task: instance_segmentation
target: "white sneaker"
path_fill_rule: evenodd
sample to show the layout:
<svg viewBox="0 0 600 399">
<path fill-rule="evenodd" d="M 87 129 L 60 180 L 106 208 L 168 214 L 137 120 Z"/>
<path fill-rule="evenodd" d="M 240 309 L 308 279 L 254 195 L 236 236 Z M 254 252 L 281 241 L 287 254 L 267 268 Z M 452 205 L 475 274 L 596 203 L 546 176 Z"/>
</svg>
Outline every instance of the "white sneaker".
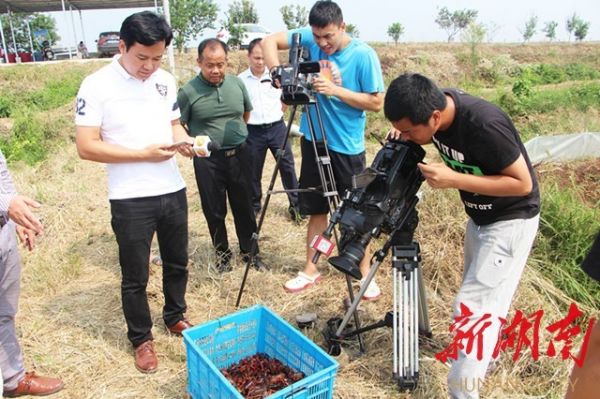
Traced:
<svg viewBox="0 0 600 399">
<path fill-rule="evenodd" d="M 363 300 L 370 301 L 377 300 L 382 295 L 381 291 L 376 282 L 375 279 L 372 279 L 369 285 L 364 293 L 362 297 Z M 365 279 L 360 279 L 361 286 L 361 288 L 365 281 Z"/>
</svg>

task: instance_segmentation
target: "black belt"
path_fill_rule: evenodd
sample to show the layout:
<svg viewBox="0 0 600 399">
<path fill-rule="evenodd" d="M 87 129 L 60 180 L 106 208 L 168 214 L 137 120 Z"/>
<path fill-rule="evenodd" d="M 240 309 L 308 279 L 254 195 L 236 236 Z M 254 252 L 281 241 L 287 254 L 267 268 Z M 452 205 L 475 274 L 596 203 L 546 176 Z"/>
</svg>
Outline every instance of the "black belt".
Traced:
<svg viewBox="0 0 600 399">
<path fill-rule="evenodd" d="M 247 125 L 255 128 L 268 129 L 280 123 L 283 123 L 283 119 L 281 119 L 274 122 L 262 124 L 249 124 Z"/>
<path fill-rule="evenodd" d="M 216 151 L 222 153 L 223 153 L 225 157 L 231 157 L 236 155 L 245 147 L 246 143 L 245 142 L 235 147 L 227 149 L 223 149 Z"/>
</svg>

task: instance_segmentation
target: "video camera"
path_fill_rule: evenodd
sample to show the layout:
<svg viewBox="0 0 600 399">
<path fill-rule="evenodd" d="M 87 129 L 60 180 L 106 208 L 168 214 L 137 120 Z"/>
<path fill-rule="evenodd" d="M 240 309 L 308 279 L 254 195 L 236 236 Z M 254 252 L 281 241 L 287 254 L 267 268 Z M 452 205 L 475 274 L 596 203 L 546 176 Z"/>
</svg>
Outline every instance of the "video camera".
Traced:
<svg viewBox="0 0 600 399">
<path fill-rule="evenodd" d="M 289 64 L 277 66 L 272 75 L 273 81 L 279 81 L 282 92 L 282 102 L 287 105 L 308 104 L 314 102 L 314 94 L 312 90 L 312 80 L 317 75 L 320 70 L 320 64 L 316 61 L 305 61 L 310 59 L 309 51 L 306 47 L 300 46 L 301 35 L 295 32 L 292 36 L 292 43 L 289 52 Z"/>
<path fill-rule="evenodd" d="M 416 225 L 416 214 L 414 208 L 418 200 L 416 194 L 424 179 L 417 165 L 425 157 L 425 151 L 418 145 L 411 142 L 389 141 L 377 154 L 371 166 L 358 175 L 353 176 L 353 189 L 346 191 L 343 200 L 331 217 L 329 225 L 323 236 L 330 237 L 336 224 L 340 225 L 341 236 L 339 240 L 339 255 L 330 257 L 328 261 L 335 268 L 357 279 L 363 278 L 358 265 L 364 256 L 366 246 L 373 237 L 378 237 L 382 233 L 394 236 L 409 224 L 414 223 L 408 230 L 412 233 Z"/>
</svg>

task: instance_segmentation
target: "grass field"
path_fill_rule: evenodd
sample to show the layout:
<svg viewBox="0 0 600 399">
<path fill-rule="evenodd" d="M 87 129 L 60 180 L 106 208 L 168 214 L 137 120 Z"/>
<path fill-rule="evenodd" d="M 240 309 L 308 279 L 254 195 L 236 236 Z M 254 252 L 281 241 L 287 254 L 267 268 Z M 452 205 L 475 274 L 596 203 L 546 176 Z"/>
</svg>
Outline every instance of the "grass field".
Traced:
<svg viewBox="0 0 600 399">
<path fill-rule="evenodd" d="M 153 330 L 160 363 L 158 373 L 144 376 L 133 367 L 133 352 L 127 340 L 120 299 L 120 275 L 116 245 L 111 228 L 104 166 L 79 160 L 74 146 L 73 101 L 80 79 L 106 62 L 89 62 L 0 68 L 0 146 L 9 159 L 13 177 L 20 192 L 44 203 L 39 213 L 47 230 L 34 253 L 22 253 L 24 261 L 20 307 L 17 322 L 27 368 L 62 377 L 67 387 L 55 398 L 185 398 L 187 381 L 185 351 L 182 340 L 168 335 L 162 321 L 161 270 L 152 264 L 148 294 L 155 326 Z M 508 108 L 525 139 L 538 135 L 600 130 L 600 90 L 600 43 L 565 44 L 481 45 L 474 64 L 466 44 L 415 44 L 377 47 L 387 81 L 404 70 L 426 73 L 445 86 L 459 86 Z M 336 381 L 335 398 L 445 398 L 448 367 L 435 359 L 435 353 L 450 342 L 451 303 L 462 278 L 462 238 L 466 219 L 456 191 L 424 189 L 416 238 L 420 242 L 433 338 L 421 351 L 421 385 L 412 395 L 399 393 L 391 378 L 391 332 L 385 328 L 364 334 L 368 351 L 361 357 L 350 347 L 337 359 L 341 365 Z M 543 327 L 564 317 L 569 305 L 575 300 L 588 317 L 599 314 L 598 289 L 578 271 L 578 265 L 600 223 L 600 160 L 592 159 L 566 164 L 543 164 L 536 168 L 542 187 L 542 226 L 509 315 L 518 309 L 527 314 L 543 309 Z M 266 272 L 250 271 L 242 306 L 264 303 L 291 323 L 299 313 L 314 312 L 319 316 L 318 326 L 306 334 L 322 345 L 320 330 L 329 318 L 342 316 L 346 282 L 340 273 L 322 264 L 323 283 L 298 295 L 285 295 L 281 285 L 303 266 L 305 226 L 292 224 L 286 217 L 287 200 L 280 194 L 272 197 L 260 241 L 262 254 L 273 270 Z M 190 274 L 187 297 L 190 320 L 198 324 L 233 311 L 244 268 L 240 260 L 233 272 L 218 275 L 190 161 L 179 158 L 180 169 L 188 185 L 190 244 Z M 567 387 L 567 377 L 573 362 L 545 356 L 550 333 L 540 330 L 540 358 L 535 361 L 527 348 L 515 362 L 511 353 L 503 354 L 483 387 L 484 398 L 561 398 Z M 389 257 L 378 270 L 377 279 L 385 294 L 379 302 L 361 304 L 363 323 L 378 320 L 391 308 L 391 276 Z M 381 137 L 387 129 L 382 113 L 369 115 L 367 131 L 370 138 Z M 183 83 L 193 76 L 193 53 L 180 56 L 179 81 Z M 231 72 L 238 73 L 246 67 L 243 52 L 231 54 Z M 375 139 L 368 140 L 368 163 L 379 148 Z M 269 159 L 262 184 L 267 187 L 274 165 Z M 227 221 L 233 248 L 237 247 L 231 215 Z M 434 148 L 426 148 L 428 162 L 438 161 Z M 298 142 L 294 142 L 295 156 L 299 158 Z"/>
</svg>

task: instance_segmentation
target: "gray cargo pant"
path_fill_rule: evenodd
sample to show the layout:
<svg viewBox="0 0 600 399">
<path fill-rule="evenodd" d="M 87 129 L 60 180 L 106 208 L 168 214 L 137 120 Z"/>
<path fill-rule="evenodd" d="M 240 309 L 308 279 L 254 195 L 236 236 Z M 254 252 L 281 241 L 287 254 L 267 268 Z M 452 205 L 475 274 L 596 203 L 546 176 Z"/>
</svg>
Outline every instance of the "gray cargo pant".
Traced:
<svg viewBox="0 0 600 399">
<path fill-rule="evenodd" d="M 448 377 L 448 386 L 451 399 L 478 399 L 480 390 L 497 341 L 500 328 L 498 317 L 505 318 L 508 312 L 537 232 L 539 221 L 539 214 L 529 219 L 517 219 L 497 222 L 486 226 L 478 226 L 470 219 L 467 225 L 465 236 L 463 281 L 454 305 L 454 317 L 460 316 L 460 303 L 468 306 L 473 314 L 470 318 L 473 322 L 465 326 L 465 330 L 489 312 L 492 323 L 483 333 L 482 359 L 478 360 L 475 348 L 469 353 L 460 349 L 457 360 L 453 362 Z"/>
<path fill-rule="evenodd" d="M 4 381 L 4 391 L 14 390 L 25 374 L 21 350 L 17 338 L 15 327 L 15 316 L 17 312 L 20 289 L 21 260 L 18 249 L 15 232 L 15 227 L 14 223 L 8 223 L 0 229 L 0 368 Z"/>
</svg>

